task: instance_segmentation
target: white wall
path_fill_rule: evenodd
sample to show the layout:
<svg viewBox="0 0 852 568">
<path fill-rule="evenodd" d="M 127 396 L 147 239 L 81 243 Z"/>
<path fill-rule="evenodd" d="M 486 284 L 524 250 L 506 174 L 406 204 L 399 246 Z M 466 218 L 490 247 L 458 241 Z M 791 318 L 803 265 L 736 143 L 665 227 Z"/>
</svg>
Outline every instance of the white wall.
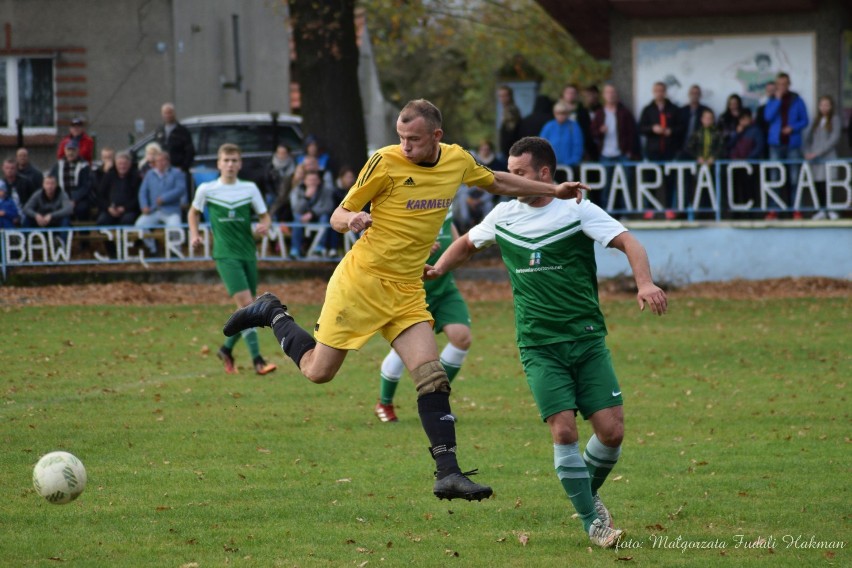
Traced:
<svg viewBox="0 0 852 568">
<path fill-rule="evenodd" d="M 699 282 L 739 279 L 754 280 L 771 278 L 817 276 L 852 279 L 852 220 L 827 222 L 807 221 L 796 223 L 788 221 L 775 225 L 761 222 L 710 223 L 693 227 L 678 222 L 649 224 L 643 223 L 629 228 L 647 250 L 655 281 L 680 285 Z M 631 273 L 625 256 L 619 250 L 605 249 L 596 245 L 598 273 L 602 279 Z"/>
</svg>

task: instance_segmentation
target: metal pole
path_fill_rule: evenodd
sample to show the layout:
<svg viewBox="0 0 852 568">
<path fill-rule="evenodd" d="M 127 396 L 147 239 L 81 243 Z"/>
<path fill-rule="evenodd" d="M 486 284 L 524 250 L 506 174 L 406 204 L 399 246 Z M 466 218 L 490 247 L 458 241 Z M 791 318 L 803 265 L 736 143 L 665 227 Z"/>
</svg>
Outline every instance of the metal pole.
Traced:
<svg viewBox="0 0 852 568">
<path fill-rule="evenodd" d="M 232 18 L 233 40 L 234 48 L 235 70 L 236 76 L 235 80 L 237 92 L 242 92 L 242 86 L 241 63 L 240 58 L 239 35 L 239 14 L 232 14 Z"/>
</svg>

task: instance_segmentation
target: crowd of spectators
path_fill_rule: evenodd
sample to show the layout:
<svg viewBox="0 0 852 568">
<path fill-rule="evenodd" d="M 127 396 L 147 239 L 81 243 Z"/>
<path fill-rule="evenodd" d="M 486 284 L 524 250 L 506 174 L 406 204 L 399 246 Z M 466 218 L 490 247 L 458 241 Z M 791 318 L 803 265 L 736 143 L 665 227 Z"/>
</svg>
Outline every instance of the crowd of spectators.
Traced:
<svg viewBox="0 0 852 568">
<path fill-rule="evenodd" d="M 565 86 L 559 99 L 554 101 L 543 95 L 537 96 L 532 112 L 522 117 L 518 111 L 511 87 L 499 86 L 498 95 L 502 118 L 499 130 L 499 148 L 504 157 L 513 142 L 525 136 L 537 135 L 546 138 L 553 145 L 559 165 L 573 167 L 583 162 L 598 162 L 609 167 L 621 162 L 645 160 L 657 162 L 694 161 L 698 165 L 712 165 L 718 160 L 788 160 L 788 184 L 777 192 L 786 203 L 791 204 L 800 168 L 794 161 L 806 159 L 811 165 L 819 195 L 824 195 L 825 167 L 821 162 L 836 157 L 842 128 L 841 120 L 830 96 L 820 97 L 818 112 L 810 119 L 803 99 L 790 89 L 790 76 L 781 72 L 765 87 L 764 103 L 755 109 L 745 106 L 739 94 L 730 94 L 722 113 L 717 118 L 713 110 L 702 103 L 702 91 L 699 85 L 689 87 L 687 104 L 678 107 L 667 97 L 667 86 L 663 81 L 653 84 L 651 101 L 639 111 L 638 118 L 620 101 L 618 92 L 612 84 L 606 84 L 601 91 L 595 85 L 580 89 L 573 83 Z M 658 193 L 666 219 L 674 219 L 684 213 L 676 210 L 676 186 L 668 179 Z M 592 198 L 601 206 L 608 205 L 609 192 L 605 189 L 592 194 Z M 814 218 L 837 218 L 837 212 L 818 208 Z M 778 219 L 779 211 L 765 211 L 766 219 Z M 612 211 L 624 208 L 620 198 L 612 206 Z M 654 219 L 655 211 L 644 211 L 644 218 Z M 744 182 L 739 190 L 749 192 L 749 183 Z M 795 210 L 791 216 L 797 220 L 803 216 Z M 850 121 L 850 146 L 852 146 L 852 121 Z M 696 176 L 689 176 L 690 182 L 695 183 Z"/>
<path fill-rule="evenodd" d="M 55 228 L 68 227 L 74 222 L 104 226 L 138 226 L 143 228 L 163 224 L 180 224 L 181 216 L 189 197 L 189 168 L 194 158 L 194 151 L 188 131 L 176 121 L 173 105 L 167 103 L 162 108 L 163 123 L 157 130 L 156 141 L 146 147 L 145 159 L 135 165 L 131 154 L 104 147 L 100 150 L 99 159 L 94 161 L 95 145 L 93 139 L 86 133 L 84 120 L 77 116 L 70 121 L 68 135 L 62 138 L 57 147 L 57 161 L 44 173 L 30 163 L 28 149 L 20 147 L 14 156 L 3 160 L 3 174 L 0 184 L 3 197 L 0 201 L 0 228 Z M 146 241 L 150 249 L 154 248 L 153 241 Z M 172 166 L 172 160 L 178 160 L 179 167 Z"/>
<path fill-rule="evenodd" d="M 15 156 L 3 162 L 3 176 L 0 180 L 0 228 L 63 228 L 73 224 L 107 226 L 134 226 L 146 233 L 142 242 L 151 254 L 157 253 L 157 243 L 147 232 L 152 226 L 180 226 L 193 186 L 190 170 L 196 153 L 190 133 L 177 119 L 174 106 L 167 102 L 161 109 L 162 123 L 155 132 L 154 140 L 145 146 L 144 156 L 136 164 L 131 154 L 103 146 L 95 160 L 95 143 L 86 132 L 84 119 L 77 117 L 70 121 L 68 135 L 62 138 L 57 147 L 57 161 L 44 173 L 32 166 L 27 148 L 19 148 Z M 327 231 L 314 249 L 305 235 L 307 224 L 327 223 L 335 207 L 355 181 L 355 170 L 350 166 L 333 167 L 334 161 L 315 136 L 306 136 L 303 152 L 296 152 L 282 144 L 276 148 L 263 179 L 255 180 L 263 191 L 272 218 L 288 225 L 281 228 L 291 236 L 290 254 L 297 258 L 308 256 L 337 257 L 343 241 L 334 231 Z M 114 247 L 107 243 L 110 254 L 115 254 Z"/>
<path fill-rule="evenodd" d="M 313 257 L 337 257 L 342 246 L 342 239 L 338 233 L 327 229 L 316 243 L 306 237 L 306 226 L 313 224 L 327 224 L 336 206 L 355 181 L 355 173 L 351 166 L 345 165 L 335 168 L 335 160 L 323 147 L 319 139 L 309 134 L 305 139 L 303 152 L 294 157 L 292 150 L 285 145 L 278 145 L 269 165 L 265 178 L 261 184 L 273 220 L 286 224 L 282 230 L 291 233 L 289 255 L 294 258 Z"/>
<path fill-rule="evenodd" d="M 579 87 L 568 83 L 557 101 L 539 94 L 530 113 L 522 117 L 510 86 L 499 86 L 497 93 L 502 115 L 496 145 L 483 139 L 474 152 L 479 161 L 493 170 L 505 170 L 508 150 L 515 141 L 524 136 L 542 136 L 552 143 L 560 165 L 575 167 L 583 162 L 599 162 L 610 169 L 620 163 L 643 160 L 655 161 L 688 160 L 710 167 L 718 160 L 788 160 L 788 184 L 777 193 L 790 204 L 801 159 L 810 162 L 818 195 L 825 195 L 826 171 L 823 161 L 836 158 L 843 125 L 831 96 L 820 96 L 817 112 L 810 118 L 803 99 L 791 89 L 790 77 L 783 72 L 765 86 L 764 102 L 754 110 L 744 105 L 740 96 L 731 93 L 719 118 L 703 103 L 700 85 L 689 87 L 687 104 L 678 107 L 668 97 L 664 81 L 653 84 L 651 101 L 636 116 L 621 100 L 614 85 Z M 73 222 L 103 226 L 135 226 L 145 229 L 157 225 L 179 225 L 193 186 L 190 170 L 196 152 L 189 132 L 177 119 L 174 106 L 170 102 L 161 106 L 162 122 L 138 165 L 130 155 L 105 146 L 94 161 L 95 145 L 81 116 L 70 120 L 68 134 L 57 144 L 57 161 L 44 173 L 32 165 L 26 147 L 3 161 L 0 183 L 0 228 L 67 227 Z M 274 220 L 293 226 L 281 228 L 291 236 L 290 254 L 297 258 L 305 256 L 336 256 L 341 245 L 339 236 L 328 230 L 315 248 L 304 237 L 306 224 L 325 223 L 354 180 L 355 170 L 347 165 L 335 169 L 335 162 L 316 137 L 307 136 L 303 153 L 279 144 L 262 180 L 258 180 Z M 480 221 L 493 207 L 495 197 L 478 189 L 462 187 L 454 206 L 456 219 L 463 229 Z M 674 184 L 669 179 L 658 192 L 667 219 L 677 218 Z M 754 182 L 739 172 L 734 175 L 738 202 L 754 196 Z M 621 195 L 611 203 L 608 187 L 591 195 L 595 202 L 616 212 L 625 208 Z M 838 212 L 815 206 L 816 219 L 837 218 Z M 778 218 L 777 210 L 764 212 L 767 219 Z M 154 240 L 144 241 L 151 251 L 156 250 Z M 654 218 L 655 211 L 645 211 L 645 218 Z M 852 147 L 852 120 L 848 131 Z M 792 218 L 802 218 L 796 210 Z"/>
</svg>

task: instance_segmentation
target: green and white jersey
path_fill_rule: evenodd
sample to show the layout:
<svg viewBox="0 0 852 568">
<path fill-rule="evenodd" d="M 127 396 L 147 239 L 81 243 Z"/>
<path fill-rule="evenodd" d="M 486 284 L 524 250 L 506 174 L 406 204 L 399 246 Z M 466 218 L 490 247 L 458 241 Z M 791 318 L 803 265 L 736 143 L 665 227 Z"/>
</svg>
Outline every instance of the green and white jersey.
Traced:
<svg viewBox="0 0 852 568">
<path fill-rule="evenodd" d="M 431 254 L 426 262 L 427 264 L 434 265 L 446 249 L 452 244 L 453 240 L 452 230 L 453 224 L 453 210 L 452 206 L 448 209 L 447 214 L 436 239 L 440 246 L 436 252 Z M 450 289 L 456 287 L 452 273 L 448 273 L 435 280 L 428 280 L 424 281 L 424 288 L 428 296 L 440 296 Z"/>
<path fill-rule="evenodd" d="M 206 205 L 208 209 L 208 219 L 211 224 L 214 236 L 213 259 L 230 258 L 255 260 L 257 256 L 255 241 L 251 227 L 252 210 L 259 215 L 266 213 L 267 209 L 258 187 L 252 182 L 238 180 L 233 184 L 225 184 L 219 179 L 201 184 L 197 189 L 192 205 L 197 211 L 203 211 Z"/>
<path fill-rule="evenodd" d="M 594 242 L 607 246 L 612 239 L 626 230 L 624 226 L 588 200 L 581 201 L 555 199 L 543 207 L 532 207 L 517 200 L 499 203 L 481 223 L 470 230 L 469 238 L 478 249 L 498 243 L 505 264 L 508 269 L 513 290 L 518 347 L 529 347 L 606 336 L 606 327 L 599 305 Z"/>
</svg>

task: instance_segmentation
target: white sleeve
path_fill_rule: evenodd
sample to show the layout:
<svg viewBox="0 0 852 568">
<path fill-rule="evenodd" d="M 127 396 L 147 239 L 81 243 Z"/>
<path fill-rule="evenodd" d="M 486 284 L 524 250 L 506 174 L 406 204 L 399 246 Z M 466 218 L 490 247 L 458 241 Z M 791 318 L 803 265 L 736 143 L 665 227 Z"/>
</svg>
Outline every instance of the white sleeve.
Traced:
<svg viewBox="0 0 852 568">
<path fill-rule="evenodd" d="M 256 184 L 252 184 L 252 206 L 254 210 L 257 215 L 262 215 L 267 213 L 267 208 L 265 202 L 261 193 L 259 189 Z"/>
<path fill-rule="evenodd" d="M 470 229 L 468 235 L 473 245 L 478 249 L 483 249 L 496 243 L 496 224 L 504 208 L 504 203 L 500 203 L 493 208 L 479 224 Z"/>
<path fill-rule="evenodd" d="M 627 231 L 626 227 L 603 210 L 598 206 L 587 200 L 583 200 L 579 205 L 581 225 L 582 231 L 589 237 L 605 247 L 617 236 L 622 233 Z"/>
<path fill-rule="evenodd" d="M 208 183 L 203 183 L 197 187 L 195 195 L 192 202 L 191 206 L 198 211 L 203 212 L 206 204 L 206 195 L 208 187 Z"/>
</svg>

